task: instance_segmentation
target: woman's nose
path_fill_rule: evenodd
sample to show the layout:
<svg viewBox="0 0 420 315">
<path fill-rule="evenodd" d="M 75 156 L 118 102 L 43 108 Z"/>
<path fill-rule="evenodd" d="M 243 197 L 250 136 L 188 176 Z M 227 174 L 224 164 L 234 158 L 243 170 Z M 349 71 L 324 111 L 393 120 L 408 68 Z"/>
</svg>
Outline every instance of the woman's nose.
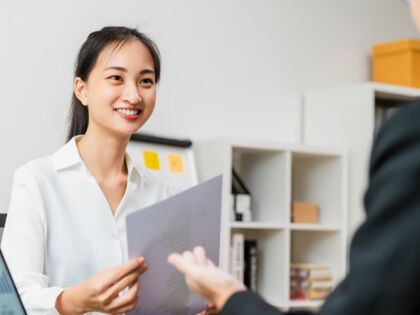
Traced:
<svg viewBox="0 0 420 315">
<path fill-rule="evenodd" d="M 142 98 L 136 86 L 130 85 L 125 89 L 123 99 L 133 105 L 136 105 L 142 102 Z"/>
</svg>

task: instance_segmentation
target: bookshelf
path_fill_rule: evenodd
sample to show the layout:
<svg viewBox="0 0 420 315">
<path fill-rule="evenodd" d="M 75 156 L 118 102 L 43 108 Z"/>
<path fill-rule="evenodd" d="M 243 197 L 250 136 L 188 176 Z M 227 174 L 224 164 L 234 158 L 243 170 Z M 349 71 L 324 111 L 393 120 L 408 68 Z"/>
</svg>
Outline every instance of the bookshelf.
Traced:
<svg viewBox="0 0 420 315">
<path fill-rule="evenodd" d="M 349 154 L 349 237 L 351 237 L 354 231 L 364 218 L 363 202 L 363 196 L 367 186 L 367 179 L 369 159 L 372 144 L 379 119 L 383 110 L 389 108 L 398 108 L 406 103 L 420 98 L 420 89 L 410 88 L 387 84 L 367 82 L 362 84 L 328 88 L 311 91 L 304 95 L 302 134 L 302 142 L 307 145 L 325 145 L 338 147 L 346 149 Z"/>
<path fill-rule="evenodd" d="M 222 202 L 222 220 L 220 266 L 225 270 L 229 269 L 229 253 L 232 235 L 237 232 L 242 233 L 246 239 L 256 239 L 258 246 L 258 292 L 270 303 L 282 309 L 312 309 L 321 306 L 323 301 L 290 301 L 290 266 L 292 262 L 329 264 L 332 268 L 335 284 L 344 276 L 346 268 L 347 212 L 347 158 L 343 152 L 335 149 L 310 146 L 281 144 L 273 142 L 251 141 L 239 139 L 209 139 L 194 141 L 194 147 L 200 180 L 205 180 L 222 173 L 224 182 Z M 232 222 L 230 217 L 231 171 L 233 166 L 251 192 L 253 221 L 249 222 Z M 309 200 L 319 205 L 320 217 L 320 224 L 297 224 L 291 222 L 291 202 L 296 199 Z"/>
</svg>

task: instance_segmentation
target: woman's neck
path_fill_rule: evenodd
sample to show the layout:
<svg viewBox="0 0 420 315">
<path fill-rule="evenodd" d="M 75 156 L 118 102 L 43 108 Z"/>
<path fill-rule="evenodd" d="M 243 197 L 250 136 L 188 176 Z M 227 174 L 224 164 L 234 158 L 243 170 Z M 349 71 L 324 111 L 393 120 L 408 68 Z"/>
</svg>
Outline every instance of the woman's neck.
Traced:
<svg viewBox="0 0 420 315">
<path fill-rule="evenodd" d="M 115 136 L 99 134 L 97 132 L 88 129 L 86 133 L 77 143 L 79 154 L 92 175 L 99 181 L 112 177 L 126 175 L 128 171 L 125 162 L 125 153 L 129 138 L 125 139 Z"/>
</svg>

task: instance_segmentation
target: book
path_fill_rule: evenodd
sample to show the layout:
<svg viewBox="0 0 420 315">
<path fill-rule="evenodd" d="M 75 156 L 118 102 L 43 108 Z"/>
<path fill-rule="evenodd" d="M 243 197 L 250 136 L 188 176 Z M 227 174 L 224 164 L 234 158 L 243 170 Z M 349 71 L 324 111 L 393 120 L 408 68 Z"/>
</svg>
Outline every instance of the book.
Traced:
<svg viewBox="0 0 420 315">
<path fill-rule="evenodd" d="M 313 289 L 332 289 L 333 285 L 333 282 L 331 281 L 314 281 L 310 282 L 310 288 Z"/>
<path fill-rule="evenodd" d="M 326 264 L 308 263 L 293 263 L 292 261 L 291 266 L 291 268 L 294 268 L 308 270 L 323 270 L 327 269 L 330 270 L 330 266 Z"/>
<path fill-rule="evenodd" d="M 312 288 L 308 290 L 307 297 L 310 300 L 321 300 L 327 298 L 330 293 L 331 293 L 331 289 L 314 289 Z"/>
<path fill-rule="evenodd" d="M 241 233 L 234 233 L 232 236 L 232 276 L 236 279 L 241 282 L 244 282 L 244 235 Z"/>
<path fill-rule="evenodd" d="M 252 291 L 257 293 L 258 275 L 258 259 L 257 240 L 245 240 L 244 247 L 244 284 Z"/>
<path fill-rule="evenodd" d="M 332 275 L 331 269 L 328 265 L 316 264 L 308 264 L 292 263 L 291 266 L 291 272 L 300 276 L 301 277 L 307 277 L 313 279 L 331 279 Z"/>
</svg>

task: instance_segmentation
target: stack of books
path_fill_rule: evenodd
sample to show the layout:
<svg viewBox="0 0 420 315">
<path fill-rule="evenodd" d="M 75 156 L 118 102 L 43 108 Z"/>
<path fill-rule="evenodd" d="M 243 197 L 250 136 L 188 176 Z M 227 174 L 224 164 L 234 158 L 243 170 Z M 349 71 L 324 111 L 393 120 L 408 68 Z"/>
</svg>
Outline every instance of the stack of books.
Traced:
<svg viewBox="0 0 420 315">
<path fill-rule="evenodd" d="M 290 300 L 323 300 L 331 293 L 333 285 L 333 278 L 331 269 L 328 265 L 312 264 L 304 264 L 292 263 L 291 265 L 290 278 Z"/>
<path fill-rule="evenodd" d="M 234 233 L 232 237 L 231 258 L 231 274 L 238 280 L 246 285 L 251 291 L 257 292 L 258 276 L 258 259 L 257 240 L 250 240 L 246 239 L 242 233 Z"/>
</svg>

